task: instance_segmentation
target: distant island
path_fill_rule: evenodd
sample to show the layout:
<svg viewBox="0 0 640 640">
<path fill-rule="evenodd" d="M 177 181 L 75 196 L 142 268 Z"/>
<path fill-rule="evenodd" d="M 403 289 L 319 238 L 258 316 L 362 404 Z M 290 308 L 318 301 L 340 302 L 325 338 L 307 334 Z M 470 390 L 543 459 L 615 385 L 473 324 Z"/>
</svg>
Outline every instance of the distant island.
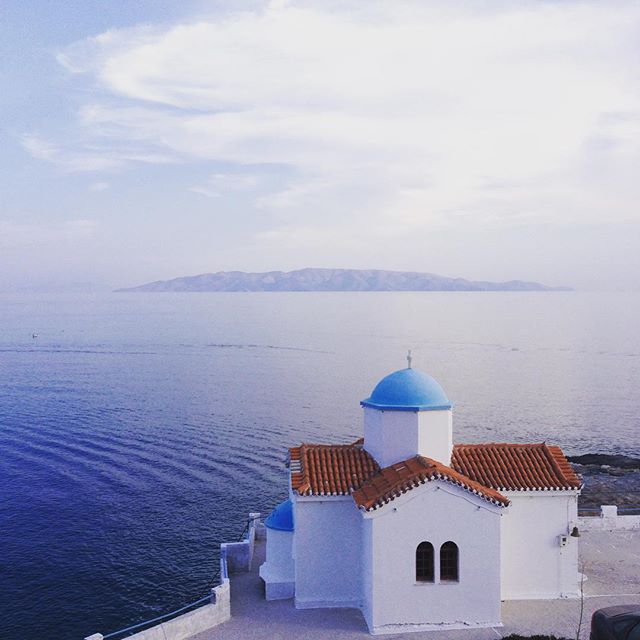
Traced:
<svg viewBox="0 0 640 640">
<path fill-rule="evenodd" d="M 211 273 L 153 282 L 130 288 L 118 289 L 117 292 L 251 292 L 274 291 L 278 292 L 329 291 L 571 291 L 570 287 L 554 287 L 532 282 L 513 280 L 505 282 L 472 281 L 460 278 L 450 278 L 428 273 L 377 270 L 335 269 L 323 268 L 307 268 L 288 272 L 276 271 L 257 273 L 235 271 Z"/>
</svg>

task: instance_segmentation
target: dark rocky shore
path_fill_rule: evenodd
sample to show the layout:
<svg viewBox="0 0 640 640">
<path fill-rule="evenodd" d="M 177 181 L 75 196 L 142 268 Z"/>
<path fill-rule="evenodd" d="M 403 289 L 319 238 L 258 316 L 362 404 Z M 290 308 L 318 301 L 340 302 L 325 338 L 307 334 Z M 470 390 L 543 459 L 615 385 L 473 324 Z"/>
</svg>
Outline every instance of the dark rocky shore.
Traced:
<svg viewBox="0 0 640 640">
<path fill-rule="evenodd" d="M 584 488 L 579 499 L 579 510 L 598 509 L 602 505 L 617 505 L 623 513 L 640 513 L 640 459 L 623 455 L 601 454 L 586 454 L 578 456 L 569 456 L 568 459 L 572 464 L 577 473 L 581 475 L 584 481 Z"/>
</svg>

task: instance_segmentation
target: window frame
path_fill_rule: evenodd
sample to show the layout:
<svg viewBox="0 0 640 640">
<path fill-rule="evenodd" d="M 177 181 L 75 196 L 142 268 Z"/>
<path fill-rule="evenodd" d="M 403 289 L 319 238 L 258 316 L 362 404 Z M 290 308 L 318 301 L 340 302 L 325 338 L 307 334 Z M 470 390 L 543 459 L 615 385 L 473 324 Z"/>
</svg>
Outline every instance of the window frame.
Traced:
<svg viewBox="0 0 640 640">
<path fill-rule="evenodd" d="M 435 564 L 435 550 L 434 545 L 430 542 L 424 540 L 417 545 L 414 556 L 415 580 L 417 584 L 435 584 L 436 569 Z"/>
<path fill-rule="evenodd" d="M 442 583 L 456 583 L 460 582 L 460 554 L 458 545 L 454 542 L 450 540 L 445 542 L 440 546 L 439 555 L 439 581 Z"/>
</svg>

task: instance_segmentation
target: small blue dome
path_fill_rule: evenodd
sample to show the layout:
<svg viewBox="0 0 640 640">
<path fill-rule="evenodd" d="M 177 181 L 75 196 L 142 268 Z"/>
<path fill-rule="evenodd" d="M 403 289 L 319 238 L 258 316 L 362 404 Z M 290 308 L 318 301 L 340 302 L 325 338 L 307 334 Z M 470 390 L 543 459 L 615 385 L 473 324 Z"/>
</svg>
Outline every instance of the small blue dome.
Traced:
<svg viewBox="0 0 640 640">
<path fill-rule="evenodd" d="M 292 501 L 289 499 L 279 504 L 271 513 L 267 518 L 264 523 L 267 528 L 283 531 L 294 531 L 293 514 L 293 508 Z"/>
<path fill-rule="evenodd" d="M 361 402 L 362 407 L 370 407 L 381 410 L 412 411 L 451 409 L 452 405 L 439 383 L 429 376 L 412 368 L 406 368 L 387 375 L 375 387 L 370 397 Z"/>
</svg>

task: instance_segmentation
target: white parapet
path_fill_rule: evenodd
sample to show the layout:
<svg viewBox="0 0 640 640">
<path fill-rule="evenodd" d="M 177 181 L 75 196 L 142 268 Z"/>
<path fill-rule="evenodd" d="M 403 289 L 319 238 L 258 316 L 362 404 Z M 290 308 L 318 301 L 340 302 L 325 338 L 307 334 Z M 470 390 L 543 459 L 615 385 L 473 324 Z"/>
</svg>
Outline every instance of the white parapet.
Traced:
<svg viewBox="0 0 640 640">
<path fill-rule="evenodd" d="M 237 542 L 222 543 L 220 546 L 221 550 L 221 556 L 226 559 L 228 573 L 246 572 L 250 571 L 253 558 L 255 543 L 260 525 L 260 513 L 250 513 L 246 537 L 242 540 Z"/>
<path fill-rule="evenodd" d="M 622 516 L 618 514 L 618 507 L 614 505 L 602 505 L 600 509 L 600 516 L 579 517 L 579 525 L 581 529 L 586 531 L 593 530 L 640 530 L 640 515 L 624 515 Z"/>
<path fill-rule="evenodd" d="M 128 640 L 185 640 L 210 629 L 230 619 L 230 595 L 229 582 L 220 585 L 215 588 L 215 602 L 198 608 L 154 627 L 130 636 Z"/>
<path fill-rule="evenodd" d="M 227 564 L 230 556 L 232 563 L 242 570 L 249 570 L 253 554 L 254 542 L 260 526 L 260 513 L 250 513 L 249 518 L 249 523 L 246 536 L 240 543 L 221 543 L 221 563 L 220 584 L 211 590 L 211 602 L 150 628 L 130 636 L 128 640 L 185 640 L 227 621 L 231 618 L 229 572 L 234 570 Z M 103 634 L 97 633 L 84 638 L 84 640 L 104 640 Z"/>
</svg>

